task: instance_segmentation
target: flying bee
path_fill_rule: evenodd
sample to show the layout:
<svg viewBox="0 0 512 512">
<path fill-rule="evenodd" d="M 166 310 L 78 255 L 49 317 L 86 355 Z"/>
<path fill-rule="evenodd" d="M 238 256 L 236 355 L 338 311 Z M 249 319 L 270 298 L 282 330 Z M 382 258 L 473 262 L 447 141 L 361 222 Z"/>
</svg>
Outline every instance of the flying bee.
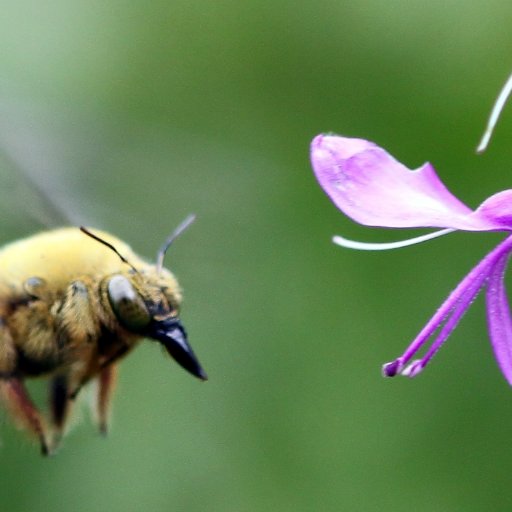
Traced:
<svg viewBox="0 0 512 512">
<path fill-rule="evenodd" d="M 37 437 L 44 455 L 54 452 L 65 432 L 73 402 L 84 385 L 93 380 L 97 381 L 96 409 L 100 431 L 106 434 L 110 403 L 120 359 L 125 356 L 144 338 L 158 341 L 182 367 L 201 380 L 206 380 L 206 375 L 188 343 L 186 333 L 179 318 L 182 295 L 177 281 L 173 274 L 163 266 L 164 255 L 170 244 L 194 219 L 190 216 L 169 238 L 159 251 L 156 264 L 149 264 L 134 253 L 128 245 L 108 233 L 82 228 L 64 228 L 43 232 L 9 244 L 0 249 L 0 397 L 15 422 Z M 49 412 L 46 418 L 32 400 L 25 386 L 25 380 L 40 376 L 49 378 Z"/>
</svg>

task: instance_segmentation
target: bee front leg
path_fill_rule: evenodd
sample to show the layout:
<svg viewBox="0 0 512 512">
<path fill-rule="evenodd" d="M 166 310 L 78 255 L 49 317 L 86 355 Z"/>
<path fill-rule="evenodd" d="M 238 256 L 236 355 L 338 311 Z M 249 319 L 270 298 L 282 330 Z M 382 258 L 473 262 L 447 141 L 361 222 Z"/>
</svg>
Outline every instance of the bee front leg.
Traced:
<svg viewBox="0 0 512 512">
<path fill-rule="evenodd" d="M 111 364 L 102 369 L 98 377 L 97 404 L 96 402 L 97 410 L 98 426 L 101 434 L 106 435 L 108 432 L 108 424 L 109 420 L 112 394 L 113 394 L 117 380 L 118 368 L 116 364 Z"/>
<path fill-rule="evenodd" d="M 20 378 L 0 379 L 0 396 L 15 423 L 24 428 L 36 436 L 39 440 L 42 454 L 47 455 L 51 454 L 52 448 L 49 442 L 48 435 L 48 430 L 41 414 L 30 398 L 23 381 Z"/>
<path fill-rule="evenodd" d="M 86 278 L 79 280 L 73 281 L 66 290 L 62 301 L 54 306 L 59 343 L 62 347 L 63 358 L 67 366 L 65 373 L 60 374 L 53 378 L 50 384 L 50 401 L 56 442 L 60 441 L 64 433 L 72 403 L 78 395 L 82 387 L 90 378 L 95 369 L 96 363 L 96 342 L 100 328 L 91 303 L 93 295 L 90 282 Z"/>
</svg>

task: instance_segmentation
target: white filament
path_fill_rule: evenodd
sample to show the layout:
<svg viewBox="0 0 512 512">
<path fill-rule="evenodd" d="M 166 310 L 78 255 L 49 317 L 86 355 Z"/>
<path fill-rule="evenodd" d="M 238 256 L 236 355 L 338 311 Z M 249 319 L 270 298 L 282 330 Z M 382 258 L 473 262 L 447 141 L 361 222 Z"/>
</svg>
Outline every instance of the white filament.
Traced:
<svg viewBox="0 0 512 512">
<path fill-rule="evenodd" d="M 448 228 L 424 235 L 401 241 L 385 243 L 367 243 L 350 240 L 338 235 L 333 237 L 333 241 L 334 243 L 343 247 L 360 250 L 373 251 L 386 250 L 395 249 L 417 244 L 426 241 L 448 234 L 457 230 L 450 228 Z"/>
<path fill-rule="evenodd" d="M 510 75 L 500 93 L 494 105 L 489 118 L 486 129 L 480 142 L 476 150 L 478 154 L 482 153 L 487 147 L 498 119 L 508 98 L 512 91 L 512 75 Z"/>
</svg>

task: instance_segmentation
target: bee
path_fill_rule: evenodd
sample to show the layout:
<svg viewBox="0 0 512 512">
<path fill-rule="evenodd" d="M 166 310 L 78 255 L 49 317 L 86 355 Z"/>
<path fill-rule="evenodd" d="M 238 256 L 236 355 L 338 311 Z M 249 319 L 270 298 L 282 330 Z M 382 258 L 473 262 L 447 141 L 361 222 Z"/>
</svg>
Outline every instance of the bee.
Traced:
<svg viewBox="0 0 512 512">
<path fill-rule="evenodd" d="M 208 378 L 187 340 L 187 336 L 179 317 L 182 293 L 174 275 L 163 266 L 164 255 L 172 242 L 193 220 L 192 215 L 169 237 L 158 253 L 156 264 L 147 263 L 126 244 L 108 233 L 89 229 L 68 227 L 43 232 L 8 244 L 0 250 L 0 398 L 15 422 L 37 438 L 44 456 L 55 452 L 66 430 L 74 401 L 86 383 L 97 381 L 95 406 L 100 433 L 107 433 L 109 412 L 119 361 L 135 348 L 143 338 L 159 342 L 178 364 L 197 378 L 204 380 Z M 32 399 L 24 382 L 35 377 L 48 377 L 49 412 L 44 416 Z"/>
</svg>

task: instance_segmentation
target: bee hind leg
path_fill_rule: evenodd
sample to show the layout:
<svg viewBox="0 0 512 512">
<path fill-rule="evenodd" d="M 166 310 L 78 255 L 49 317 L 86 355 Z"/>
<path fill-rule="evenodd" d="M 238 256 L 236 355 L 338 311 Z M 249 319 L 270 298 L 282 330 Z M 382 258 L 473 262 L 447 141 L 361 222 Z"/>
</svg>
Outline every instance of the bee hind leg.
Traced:
<svg viewBox="0 0 512 512">
<path fill-rule="evenodd" d="M 42 455 L 51 455 L 53 448 L 49 441 L 48 430 L 44 420 L 41 414 L 31 399 L 23 381 L 19 378 L 13 377 L 9 378 L 0 379 L 0 397 L 15 423 L 37 437 L 40 443 Z"/>
</svg>

